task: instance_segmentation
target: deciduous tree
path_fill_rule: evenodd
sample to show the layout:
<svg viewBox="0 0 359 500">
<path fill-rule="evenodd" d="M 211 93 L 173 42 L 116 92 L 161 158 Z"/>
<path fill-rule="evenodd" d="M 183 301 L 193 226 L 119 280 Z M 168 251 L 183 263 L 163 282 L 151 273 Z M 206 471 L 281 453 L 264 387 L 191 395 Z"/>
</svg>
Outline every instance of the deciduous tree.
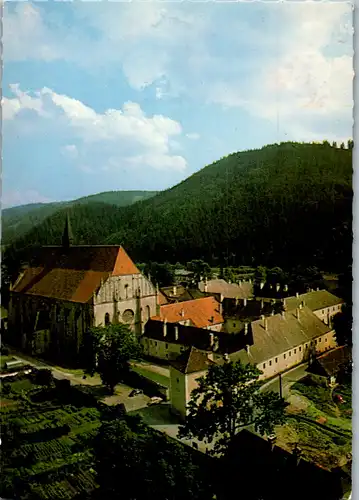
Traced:
<svg viewBox="0 0 359 500">
<path fill-rule="evenodd" d="M 180 426 L 179 437 L 184 438 L 194 438 L 214 444 L 211 453 L 218 454 L 225 452 L 239 430 L 244 427 L 253 424 L 256 431 L 262 434 L 272 434 L 275 425 L 284 423 L 286 402 L 274 392 L 260 392 L 261 385 L 258 381 L 261 371 L 255 366 L 249 364 L 245 365 L 239 362 L 229 362 L 222 365 L 214 365 L 210 366 L 206 376 L 201 377 L 197 388 L 193 390 L 188 407 L 189 412 L 184 425 Z"/>
<path fill-rule="evenodd" d="M 113 394 L 115 385 L 121 381 L 124 375 L 129 370 L 129 360 L 138 358 L 142 351 L 141 347 L 134 335 L 129 326 L 125 324 L 109 325 L 105 327 L 95 327 L 89 330 L 84 348 L 85 350 L 86 372 L 92 375 L 97 371 L 100 375 L 103 383 Z"/>
</svg>

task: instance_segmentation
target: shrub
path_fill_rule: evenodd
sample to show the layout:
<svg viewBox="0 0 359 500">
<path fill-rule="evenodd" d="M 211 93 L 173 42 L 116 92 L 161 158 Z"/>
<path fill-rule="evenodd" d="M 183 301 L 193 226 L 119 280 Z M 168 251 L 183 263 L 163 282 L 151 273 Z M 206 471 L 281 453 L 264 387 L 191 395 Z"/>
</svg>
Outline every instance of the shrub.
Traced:
<svg viewBox="0 0 359 500">
<path fill-rule="evenodd" d="M 41 369 L 36 372 L 35 373 L 35 383 L 39 385 L 49 386 L 53 383 L 54 379 L 51 370 L 47 369 Z"/>
</svg>

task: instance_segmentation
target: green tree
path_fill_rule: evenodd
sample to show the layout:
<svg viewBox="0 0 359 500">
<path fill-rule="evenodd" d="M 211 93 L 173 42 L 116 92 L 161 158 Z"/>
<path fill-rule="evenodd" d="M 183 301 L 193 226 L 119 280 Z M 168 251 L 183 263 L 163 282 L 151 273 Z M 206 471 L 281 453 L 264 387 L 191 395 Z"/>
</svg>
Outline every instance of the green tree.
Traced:
<svg viewBox="0 0 359 500">
<path fill-rule="evenodd" d="M 265 283 L 267 278 L 267 269 L 263 266 L 258 266 L 255 271 L 254 278 L 256 283 L 258 283 L 258 284 L 262 282 Z"/>
<path fill-rule="evenodd" d="M 150 275 L 151 280 L 153 283 L 157 283 L 161 286 L 169 286 L 173 284 L 174 280 L 174 272 L 172 266 L 168 263 L 162 263 L 152 262 L 144 266 L 144 271 L 147 276 Z"/>
<path fill-rule="evenodd" d="M 342 311 L 336 314 L 333 318 L 333 326 L 335 333 L 336 340 L 339 345 L 345 345 L 352 346 L 352 326 L 353 322 L 352 313 L 352 308 L 351 304 L 347 304 L 342 307 Z"/>
<path fill-rule="evenodd" d="M 221 454 L 226 451 L 240 429 L 252 424 L 260 434 L 272 434 L 275 425 L 285 423 L 285 412 L 286 402 L 274 392 L 260 392 L 261 383 L 257 381 L 262 372 L 255 366 L 250 364 L 244 365 L 239 362 L 228 362 L 222 365 L 214 365 L 210 366 L 206 376 L 201 377 L 197 388 L 192 391 L 191 398 L 188 407 L 189 411 L 185 423 L 180 427 L 178 437 L 183 438 L 196 438 L 213 444 L 212 454 Z"/>
<path fill-rule="evenodd" d="M 97 371 L 100 375 L 103 383 L 113 394 L 115 385 L 120 382 L 129 370 L 129 363 L 130 359 L 138 359 L 142 351 L 141 346 L 128 325 L 122 324 L 115 325 L 111 324 L 105 327 L 95 327 L 89 330 L 85 347 L 84 357 L 86 364 L 85 372 L 92 375 Z"/>
<path fill-rule="evenodd" d="M 340 149 L 345 149 L 345 145 L 343 141 L 340 145 Z"/>
<path fill-rule="evenodd" d="M 354 141 L 352 140 L 348 140 L 347 146 L 348 150 L 351 149 L 353 149 L 354 145 Z"/>
<path fill-rule="evenodd" d="M 95 440 L 94 448 L 95 464 L 99 486 L 98 498 L 130 500 L 139 500 L 153 498 L 160 500 L 172 500 L 213 498 L 208 495 L 208 483 L 200 474 L 200 470 L 193 462 L 189 452 L 180 444 L 168 439 L 165 435 L 152 431 L 138 419 L 126 417 L 126 420 L 117 420 L 103 424 Z"/>
<path fill-rule="evenodd" d="M 194 280 L 198 283 L 201 279 L 209 279 L 212 277 L 212 273 L 211 268 L 208 263 L 200 259 L 196 259 L 187 263 L 187 269 L 190 271 L 194 273 Z"/>
</svg>

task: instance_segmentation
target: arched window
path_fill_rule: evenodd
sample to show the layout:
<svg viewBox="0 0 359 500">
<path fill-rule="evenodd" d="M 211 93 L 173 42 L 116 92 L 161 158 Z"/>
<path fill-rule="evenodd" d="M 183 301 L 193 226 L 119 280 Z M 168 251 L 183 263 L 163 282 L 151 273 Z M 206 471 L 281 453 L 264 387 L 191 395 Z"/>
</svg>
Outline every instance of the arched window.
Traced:
<svg viewBox="0 0 359 500">
<path fill-rule="evenodd" d="M 134 322 L 134 313 L 132 310 L 128 309 L 127 310 L 126 309 L 122 315 L 122 319 L 124 323 L 131 324 Z"/>
<path fill-rule="evenodd" d="M 110 317 L 109 313 L 106 313 L 105 316 L 105 326 L 108 326 L 110 323 Z"/>
</svg>

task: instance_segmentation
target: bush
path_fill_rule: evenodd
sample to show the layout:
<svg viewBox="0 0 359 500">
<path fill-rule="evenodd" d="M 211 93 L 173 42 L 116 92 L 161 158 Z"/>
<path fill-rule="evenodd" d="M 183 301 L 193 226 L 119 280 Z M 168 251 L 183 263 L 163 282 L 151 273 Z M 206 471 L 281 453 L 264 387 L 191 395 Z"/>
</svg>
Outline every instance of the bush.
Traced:
<svg viewBox="0 0 359 500">
<path fill-rule="evenodd" d="M 347 442 L 347 440 L 343 437 L 339 436 L 335 436 L 332 438 L 334 443 L 337 445 L 342 446 L 346 444 Z"/>
<path fill-rule="evenodd" d="M 11 384 L 7 383 L 4 383 L 2 387 L 2 394 L 5 395 L 9 395 L 11 392 Z"/>
<path fill-rule="evenodd" d="M 34 379 L 36 384 L 39 385 L 49 386 L 53 383 L 54 379 L 51 370 L 47 369 L 41 369 L 37 371 L 36 370 Z"/>
<path fill-rule="evenodd" d="M 0 351 L 1 355 L 6 356 L 10 355 L 9 354 L 9 349 L 3 346 L 0 349 Z"/>
</svg>

